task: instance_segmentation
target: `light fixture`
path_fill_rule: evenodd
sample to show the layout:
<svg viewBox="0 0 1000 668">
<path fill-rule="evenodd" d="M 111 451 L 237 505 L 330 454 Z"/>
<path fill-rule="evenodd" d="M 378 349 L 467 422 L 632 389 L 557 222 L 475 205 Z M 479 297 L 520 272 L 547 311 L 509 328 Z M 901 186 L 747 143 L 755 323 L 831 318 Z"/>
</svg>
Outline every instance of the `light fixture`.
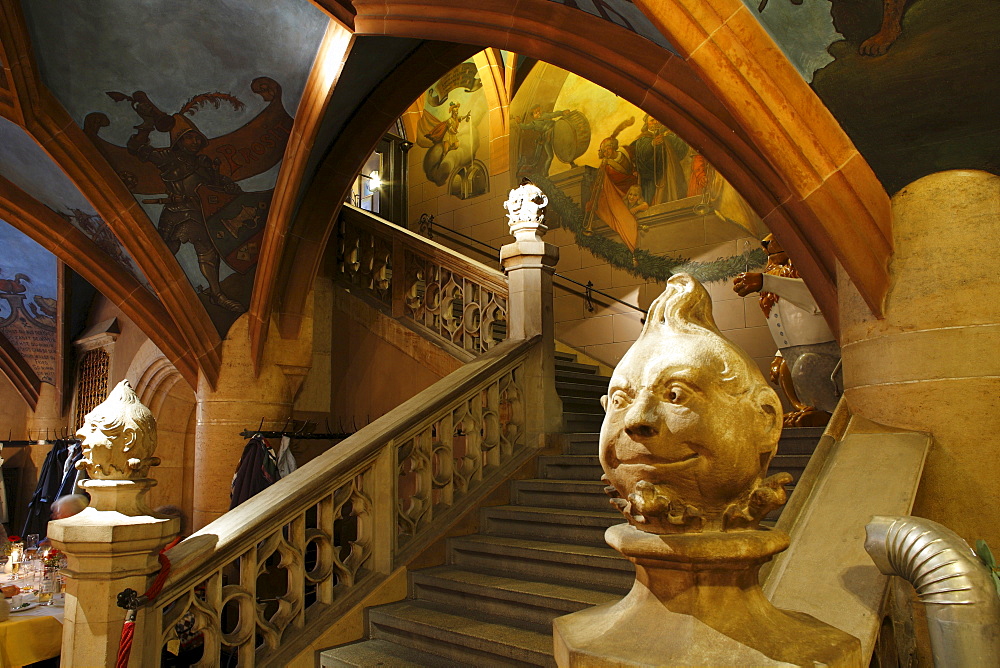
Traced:
<svg viewBox="0 0 1000 668">
<path fill-rule="evenodd" d="M 368 177 L 371 183 L 370 183 L 369 187 L 371 191 L 377 190 L 381 185 L 380 175 L 377 170 L 372 170 Z"/>
</svg>

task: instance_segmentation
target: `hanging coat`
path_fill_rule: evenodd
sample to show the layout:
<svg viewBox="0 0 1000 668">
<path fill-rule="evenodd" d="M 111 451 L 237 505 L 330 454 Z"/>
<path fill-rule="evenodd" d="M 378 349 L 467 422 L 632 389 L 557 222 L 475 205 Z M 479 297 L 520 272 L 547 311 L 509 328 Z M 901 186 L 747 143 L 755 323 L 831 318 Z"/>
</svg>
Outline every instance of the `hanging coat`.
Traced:
<svg viewBox="0 0 1000 668">
<path fill-rule="evenodd" d="M 277 481 L 280 477 L 275 457 L 266 440 L 259 436 L 254 436 L 245 447 L 232 482 L 230 510 Z"/>
<path fill-rule="evenodd" d="M 46 536 L 47 524 L 50 518 L 51 506 L 52 502 L 59 498 L 63 479 L 64 468 L 68 455 L 67 441 L 57 440 L 47 455 L 39 472 L 38 484 L 28 505 L 26 519 L 20 535 L 24 537 L 33 534 L 38 534 L 40 539 Z"/>
</svg>

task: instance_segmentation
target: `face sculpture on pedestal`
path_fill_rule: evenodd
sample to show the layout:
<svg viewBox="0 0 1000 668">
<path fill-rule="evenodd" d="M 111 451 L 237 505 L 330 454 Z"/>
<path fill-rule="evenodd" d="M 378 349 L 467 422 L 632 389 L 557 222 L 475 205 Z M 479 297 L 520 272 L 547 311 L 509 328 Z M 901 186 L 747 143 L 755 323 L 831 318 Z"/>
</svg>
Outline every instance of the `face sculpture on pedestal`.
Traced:
<svg viewBox="0 0 1000 668">
<path fill-rule="evenodd" d="M 114 388 L 105 401 L 85 416 L 85 425 L 76 434 L 82 441 L 83 458 L 77 464 L 77 468 L 86 470 L 91 478 L 113 480 L 132 480 L 146 478 L 150 466 L 159 465 L 160 459 L 152 456 L 156 446 L 156 422 L 150 410 L 141 403 L 127 380 L 123 380 Z"/>
<path fill-rule="evenodd" d="M 785 503 L 783 484 L 792 480 L 786 472 L 763 480 L 781 432 L 781 406 L 776 394 L 767 384 L 755 363 L 741 350 L 722 336 L 712 318 L 710 297 L 704 288 L 688 274 L 674 275 L 652 305 L 640 337 L 615 369 L 607 396 L 601 399 L 607 413 L 601 431 L 601 461 L 612 502 L 636 528 L 657 534 L 753 529 L 770 510 Z"/>
<path fill-rule="evenodd" d="M 510 191 L 508 200 L 504 202 L 504 207 L 508 212 L 508 224 L 511 232 L 519 241 L 540 240 L 539 233 L 544 233 L 548 228 L 543 224 L 545 207 L 548 203 L 548 198 L 541 190 L 527 179 L 523 179 L 520 185 Z"/>
</svg>

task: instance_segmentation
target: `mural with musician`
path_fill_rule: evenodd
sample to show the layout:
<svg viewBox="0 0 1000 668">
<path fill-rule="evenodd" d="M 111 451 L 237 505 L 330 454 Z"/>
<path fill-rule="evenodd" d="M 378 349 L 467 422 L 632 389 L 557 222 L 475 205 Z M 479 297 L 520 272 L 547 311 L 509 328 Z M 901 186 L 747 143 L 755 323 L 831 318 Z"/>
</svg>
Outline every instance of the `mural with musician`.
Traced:
<svg viewBox="0 0 1000 668">
<path fill-rule="evenodd" d="M 41 381 L 52 384 L 56 382 L 58 294 L 57 261 L 54 255 L 5 222 L 0 221 L 0 333 L 6 341 L 0 341 L 0 346 L 9 343 L 31 368 Z"/>
<path fill-rule="evenodd" d="M 436 82 L 424 95 L 422 113 L 419 119 L 415 141 L 418 147 L 425 149 L 421 163 L 426 178 L 438 186 L 447 186 L 448 193 L 460 199 L 468 199 L 485 194 L 489 189 L 489 170 L 486 162 L 477 155 L 481 145 L 488 145 L 489 136 L 488 105 L 475 62 L 471 59 L 454 68 Z"/>
<path fill-rule="evenodd" d="M 55 13 L 39 0 L 25 1 L 26 18 L 36 44 L 52 45 L 38 57 L 43 78 L 139 202 L 166 245 L 178 261 L 222 336 L 248 306 L 275 184 L 294 119 L 287 110 L 296 108 L 329 20 L 316 6 L 294 0 L 250 0 L 241 3 L 175 4 L 154 13 L 145 5 L 127 0 L 107 0 L 97 5 L 79 0 L 66 0 Z"/>
<path fill-rule="evenodd" d="M 668 252 L 676 247 L 669 239 L 680 225 L 730 229 L 732 238 L 762 236 L 767 233 L 760 218 L 705 158 L 662 123 L 612 93 L 584 79 L 546 63 L 536 64 L 511 103 L 511 143 L 512 183 L 528 177 L 549 195 L 549 217 L 574 233 L 578 244 L 610 263 L 646 279 L 664 280 L 682 267 L 706 281 L 727 279 L 747 264 L 761 261 L 757 250 L 711 263 L 694 263 Z"/>
</svg>

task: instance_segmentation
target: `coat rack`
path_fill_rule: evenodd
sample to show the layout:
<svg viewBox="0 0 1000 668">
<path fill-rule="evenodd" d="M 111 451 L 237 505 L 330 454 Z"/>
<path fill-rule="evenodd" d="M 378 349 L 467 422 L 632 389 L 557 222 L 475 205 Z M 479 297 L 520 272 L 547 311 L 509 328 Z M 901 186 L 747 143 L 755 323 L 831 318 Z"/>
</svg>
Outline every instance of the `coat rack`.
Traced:
<svg viewBox="0 0 1000 668">
<path fill-rule="evenodd" d="M 262 418 L 257 430 L 244 429 L 239 435 L 247 440 L 256 436 L 266 438 L 282 438 L 286 436 L 299 440 L 341 440 L 353 435 L 353 432 L 332 432 L 327 420 L 327 432 L 319 433 L 305 431 L 309 428 L 314 427 L 314 423 L 305 421 L 296 429 L 296 421 L 288 418 L 281 430 L 263 430 L 264 419 Z M 293 429 L 288 429 L 290 422 Z"/>
</svg>

